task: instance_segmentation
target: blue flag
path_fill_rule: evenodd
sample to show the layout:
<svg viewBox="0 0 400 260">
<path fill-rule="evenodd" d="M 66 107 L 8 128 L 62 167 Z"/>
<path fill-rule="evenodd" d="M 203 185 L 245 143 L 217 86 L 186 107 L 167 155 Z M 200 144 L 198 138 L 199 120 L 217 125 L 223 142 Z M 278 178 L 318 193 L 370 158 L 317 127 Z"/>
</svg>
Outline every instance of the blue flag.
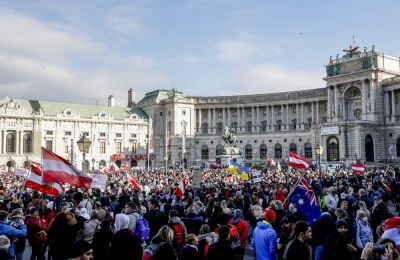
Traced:
<svg viewBox="0 0 400 260">
<path fill-rule="evenodd" d="M 229 160 L 229 166 L 237 168 L 238 173 L 244 173 L 242 172 L 249 174 L 250 172 L 250 168 L 248 166 L 239 164 L 236 162 L 232 160 Z"/>
<path fill-rule="evenodd" d="M 317 198 L 311 186 L 310 186 L 305 178 L 301 178 L 297 185 L 294 189 L 289 196 L 287 200 L 288 202 L 293 204 L 297 209 L 307 220 L 311 224 L 318 220 L 321 215 L 321 211 L 318 203 Z"/>
</svg>

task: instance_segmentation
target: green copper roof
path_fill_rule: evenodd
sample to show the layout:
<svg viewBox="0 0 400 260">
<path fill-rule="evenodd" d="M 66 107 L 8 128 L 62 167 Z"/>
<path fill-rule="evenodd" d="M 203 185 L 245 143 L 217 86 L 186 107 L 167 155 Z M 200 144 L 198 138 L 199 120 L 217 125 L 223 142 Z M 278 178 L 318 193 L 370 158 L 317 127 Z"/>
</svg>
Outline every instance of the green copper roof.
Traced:
<svg viewBox="0 0 400 260">
<path fill-rule="evenodd" d="M 88 117 L 95 116 L 104 111 L 108 116 L 112 116 L 114 118 L 120 118 L 120 119 L 128 117 L 134 114 L 139 118 L 148 118 L 147 114 L 142 110 L 138 108 L 116 107 L 112 107 L 101 105 L 92 105 L 71 103 L 67 103 L 46 101 L 31 100 L 15 99 L 10 99 L 8 97 L 0 100 L 0 106 L 3 104 L 8 103 L 12 100 L 16 102 L 16 104 L 25 109 L 29 112 L 42 112 L 45 114 L 61 114 L 67 110 L 71 110 L 73 114 Z"/>
</svg>

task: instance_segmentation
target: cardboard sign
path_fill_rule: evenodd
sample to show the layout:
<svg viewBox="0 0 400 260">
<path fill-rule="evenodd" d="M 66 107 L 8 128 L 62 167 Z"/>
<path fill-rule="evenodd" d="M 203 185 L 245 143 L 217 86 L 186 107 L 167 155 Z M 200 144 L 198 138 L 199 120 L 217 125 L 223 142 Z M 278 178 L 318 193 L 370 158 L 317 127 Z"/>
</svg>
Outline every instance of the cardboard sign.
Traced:
<svg viewBox="0 0 400 260">
<path fill-rule="evenodd" d="M 193 179 L 192 184 L 193 188 L 201 188 L 201 183 L 202 175 L 201 171 L 197 170 L 193 170 Z"/>
<path fill-rule="evenodd" d="M 90 176 L 93 180 L 91 184 L 91 188 L 98 188 L 103 191 L 105 191 L 106 187 L 107 177 L 106 175 L 94 174 L 90 174 Z"/>
</svg>

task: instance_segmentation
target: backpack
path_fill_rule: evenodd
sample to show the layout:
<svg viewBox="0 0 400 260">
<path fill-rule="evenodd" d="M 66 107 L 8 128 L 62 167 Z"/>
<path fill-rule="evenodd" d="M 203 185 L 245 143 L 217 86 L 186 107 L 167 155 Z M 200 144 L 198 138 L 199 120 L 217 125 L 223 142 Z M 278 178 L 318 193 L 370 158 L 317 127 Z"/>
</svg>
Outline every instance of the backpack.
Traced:
<svg viewBox="0 0 400 260">
<path fill-rule="evenodd" d="M 174 233 L 174 244 L 180 247 L 182 247 L 184 244 L 184 240 L 183 227 L 181 223 L 173 223 L 175 224 L 170 224 L 170 227 L 173 229 Z"/>
<path fill-rule="evenodd" d="M 149 223 L 146 219 L 142 218 L 138 218 L 136 221 L 136 225 L 135 234 L 137 237 L 141 239 L 141 241 L 145 241 L 149 240 L 150 236 L 150 230 Z"/>
<path fill-rule="evenodd" d="M 321 198 L 320 203 L 320 208 L 323 209 L 327 209 L 327 202 L 326 204 L 327 195 L 325 195 Z"/>
<path fill-rule="evenodd" d="M 144 249 L 143 253 L 142 260 L 153 260 L 155 255 L 161 247 L 162 246 L 168 242 L 162 242 L 155 244 L 151 244 Z"/>
</svg>

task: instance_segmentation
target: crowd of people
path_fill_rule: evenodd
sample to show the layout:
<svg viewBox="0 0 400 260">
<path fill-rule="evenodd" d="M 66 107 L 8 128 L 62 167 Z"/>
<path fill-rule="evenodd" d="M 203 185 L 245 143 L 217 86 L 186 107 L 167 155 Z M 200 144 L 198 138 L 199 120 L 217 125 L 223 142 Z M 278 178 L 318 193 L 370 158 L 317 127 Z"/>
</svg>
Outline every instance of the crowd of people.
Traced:
<svg viewBox="0 0 400 260">
<path fill-rule="evenodd" d="M 315 171 L 287 169 L 282 171 L 271 166 L 260 170 L 256 184 L 252 180 L 244 181 L 236 175 L 228 173 L 225 169 L 202 169 L 201 188 L 192 187 L 193 169 L 172 169 L 133 170 L 133 176 L 143 189 L 131 186 L 124 173 L 107 173 L 107 185 L 105 190 L 76 188 L 65 185 L 66 190 L 57 196 L 52 197 L 24 187 L 24 178 L 9 173 L 0 177 L 0 259 L 23 259 L 28 243 L 31 248 L 30 259 L 122 259 L 242 259 L 246 256 L 260 260 L 269 259 L 278 260 L 305 259 L 309 260 L 340 259 L 385 259 L 392 260 L 399 259 L 400 239 L 400 176 L 392 167 L 368 170 L 365 174 L 352 173 L 351 170 L 341 169 L 319 173 Z M 301 176 L 305 178 L 315 191 L 322 214 L 320 218 L 311 224 L 296 207 L 286 200 Z M 176 191 L 185 184 L 182 194 Z"/>
</svg>

